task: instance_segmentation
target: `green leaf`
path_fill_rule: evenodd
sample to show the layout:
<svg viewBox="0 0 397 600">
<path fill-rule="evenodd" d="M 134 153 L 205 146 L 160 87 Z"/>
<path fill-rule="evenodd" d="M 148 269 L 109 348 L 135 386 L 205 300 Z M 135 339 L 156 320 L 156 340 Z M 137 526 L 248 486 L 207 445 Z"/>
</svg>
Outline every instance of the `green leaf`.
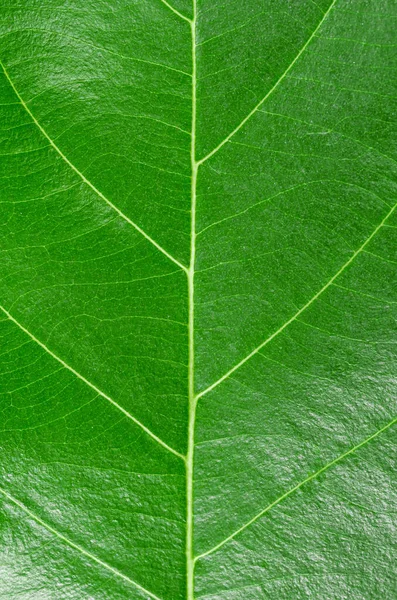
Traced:
<svg viewBox="0 0 397 600">
<path fill-rule="evenodd" d="M 23 0 L 2 4 L 0 21 L 1 335 L 1 598 L 15 599 L 258 600 L 395 598 L 396 499 L 393 460 L 396 414 L 395 372 L 396 312 L 396 103 L 395 2 L 374 0 L 172 0 Z"/>
</svg>

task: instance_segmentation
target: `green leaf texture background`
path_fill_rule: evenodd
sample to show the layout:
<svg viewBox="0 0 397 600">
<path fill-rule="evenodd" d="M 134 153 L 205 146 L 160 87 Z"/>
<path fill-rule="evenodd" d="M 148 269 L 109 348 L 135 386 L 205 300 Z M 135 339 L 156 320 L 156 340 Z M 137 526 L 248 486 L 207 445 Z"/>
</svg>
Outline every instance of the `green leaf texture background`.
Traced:
<svg viewBox="0 0 397 600">
<path fill-rule="evenodd" d="M 397 503 L 395 477 L 396 363 L 396 136 L 396 3 L 390 0 L 172 0 L 42 0 L 2 0 L 0 14 L 1 386 L 0 597 L 6 600 L 262 600 L 391 600 L 397 598 L 395 539 Z"/>
</svg>

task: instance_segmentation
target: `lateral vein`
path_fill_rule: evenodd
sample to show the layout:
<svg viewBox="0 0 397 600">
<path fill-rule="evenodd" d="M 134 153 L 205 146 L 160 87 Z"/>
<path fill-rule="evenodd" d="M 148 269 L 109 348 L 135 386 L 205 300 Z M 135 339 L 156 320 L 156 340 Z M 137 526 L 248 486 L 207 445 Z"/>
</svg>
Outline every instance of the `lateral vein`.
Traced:
<svg viewBox="0 0 397 600">
<path fill-rule="evenodd" d="M 358 450 L 397 423 L 397 418 L 394 418 L 393 420 L 367 438 L 327 464 L 310 476 L 290 489 L 258 513 L 251 519 L 241 527 L 215 546 L 209 550 L 196 557 L 195 562 L 215 552 L 242 532 L 268 512 L 306 484 L 318 477 L 323 473 L 337 464 Z"/>
<path fill-rule="evenodd" d="M 169 3 L 168 4 L 167 0 L 159 0 L 166 6 L 174 13 L 182 19 L 188 22 L 188 23 L 192 23 L 192 20 L 187 17 L 181 13 L 176 9 Z"/>
<path fill-rule="evenodd" d="M 282 82 L 309 45 L 327 18 L 334 6 L 337 0 L 333 0 L 328 9 L 324 14 L 317 26 L 293 60 L 287 68 L 268 92 L 257 104 L 232 132 L 209 153 L 198 161 L 198 164 L 202 164 L 210 158 L 220 150 L 246 123 L 258 110 L 277 88 L 281 82 Z"/>
<path fill-rule="evenodd" d="M 69 546 L 71 547 L 114 574 L 129 583 L 154 600 L 162 600 L 157 596 L 142 586 L 117 569 L 108 564 L 68 538 L 46 522 L 33 512 L 20 501 L 8 492 L 2 488 L 0 488 L 0 493 L 11 502 L 17 506 L 29 516 L 46 529 Z"/>
<path fill-rule="evenodd" d="M 384 225 L 393 213 L 397 206 L 397 202 L 390 210 L 381 222 L 359 248 L 354 252 L 350 258 L 325 285 L 302 307 L 288 320 L 277 330 L 272 334 L 263 342 L 253 350 L 244 358 L 220 378 L 196 396 L 196 400 L 211 391 L 225 380 L 261 350 L 265 346 L 276 337 L 293 322 L 330 287 L 333 283 L 366 247 L 372 239 Z"/>
<path fill-rule="evenodd" d="M 113 399 L 103 392 L 52 351 L 42 342 L 38 339 L 16 319 L 2 306 L 0 304 L 0 308 L 6 316 L 36 343 L 63 366 L 71 372 L 82 381 L 91 388 L 99 395 L 108 401 L 143 430 L 147 434 L 160 445 L 173 454 L 185 461 L 185 457 L 173 448 L 171 447 L 125 409 Z"/>
<path fill-rule="evenodd" d="M 138 225 L 134 222 L 118 208 L 84 176 L 82 172 L 78 170 L 76 166 L 68 159 L 37 120 L 18 91 L 8 73 L 2 61 L 0 59 L 0 64 L 5 76 L 23 108 L 24 108 L 34 123 L 53 148 L 66 163 L 82 180 L 89 187 L 119 215 L 123 219 L 133 227 L 164 255 L 181 269 L 186 272 L 187 268 L 169 253 L 150 236 Z"/>
</svg>

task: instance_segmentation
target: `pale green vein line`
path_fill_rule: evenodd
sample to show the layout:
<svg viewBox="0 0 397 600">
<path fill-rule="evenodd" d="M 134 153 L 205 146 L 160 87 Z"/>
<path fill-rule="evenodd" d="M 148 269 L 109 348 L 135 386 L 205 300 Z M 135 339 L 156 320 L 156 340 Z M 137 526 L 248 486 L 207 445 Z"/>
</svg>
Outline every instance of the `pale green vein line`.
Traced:
<svg viewBox="0 0 397 600">
<path fill-rule="evenodd" d="M 289 490 L 266 507 L 241 527 L 226 538 L 221 542 L 209 550 L 196 557 L 195 561 L 199 560 L 215 552 L 242 532 L 268 512 L 299 489 L 325 472 L 376 438 L 381 434 L 397 423 L 397 417 L 360 443 L 356 445 L 324 466 L 316 472 Z"/>
<path fill-rule="evenodd" d="M 0 493 L 11 502 L 17 506 L 35 521 L 62 541 L 70 547 L 76 550 L 88 558 L 124 580 L 154 600 L 162 600 L 157 596 L 149 591 L 120 571 L 94 555 L 78 544 L 74 542 L 47 523 L 28 508 L 20 501 L 8 492 L 2 488 L 0 488 Z"/>
<path fill-rule="evenodd" d="M 383 226 L 393 213 L 397 206 L 396 203 L 387 214 L 382 221 L 374 230 L 371 234 L 358 249 L 354 252 L 350 258 L 325 285 L 301 308 L 276 331 L 238 363 L 220 378 L 203 391 L 196 395 L 196 399 L 200 398 L 212 390 L 224 381 L 249 360 L 255 355 L 265 346 L 291 324 L 325 292 L 333 283 L 350 265 L 355 259 L 365 248 Z"/>
<path fill-rule="evenodd" d="M 165 0 L 159 0 L 166 6 L 174 13 L 179 17 L 184 20 L 191 24 L 192 22 L 193 21 L 181 13 Z"/>
<path fill-rule="evenodd" d="M 167 450 L 181 459 L 185 460 L 184 456 L 171 447 L 125 409 L 115 401 L 103 392 L 53 352 L 42 342 L 38 339 L 16 319 L 2 306 L 0 304 L 0 310 L 16 325 L 36 343 L 51 356 L 72 373 L 92 389 L 99 395 L 108 401 L 143 430 L 148 435 L 159 444 Z"/>
<path fill-rule="evenodd" d="M 318 25 L 288 67 L 283 73 L 272 87 L 267 93 L 250 112 L 231 133 L 210 152 L 197 162 L 202 164 L 219 151 L 245 124 L 258 110 L 278 87 L 288 74 L 298 60 L 305 51 L 314 38 L 333 8 L 337 0 L 333 0 L 328 9 L 324 14 Z"/>
<path fill-rule="evenodd" d="M 103 200 L 123 219 L 133 227 L 165 256 L 174 263 L 178 265 L 183 271 L 187 271 L 186 267 L 182 264 L 170 254 L 133 221 L 128 217 L 109 200 L 85 177 L 83 173 L 78 170 L 73 163 L 71 163 L 37 120 L 17 90 L 4 65 L 0 59 L 0 64 L 3 70 L 4 74 L 22 106 L 26 111 L 34 123 L 53 148 L 66 163 L 82 180 L 89 187 Z"/>
<path fill-rule="evenodd" d="M 194 363 L 195 359 L 194 326 L 194 287 L 196 240 L 196 205 L 198 165 L 195 158 L 196 148 L 196 129 L 197 95 L 196 27 L 197 11 L 196 0 L 193 0 L 193 19 L 191 25 L 192 71 L 192 112 L 191 135 L 191 225 L 190 260 L 189 269 L 187 273 L 189 318 L 188 327 L 189 351 L 188 384 L 189 415 L 188 420 L 188 445 L 186 459 L 186 558 L 187 600 L 194 600 L 194 550 L 193 546 L 194 504 L 194 467 L 195 425 L 197 401 L 195 397 Z"/>
</svg>

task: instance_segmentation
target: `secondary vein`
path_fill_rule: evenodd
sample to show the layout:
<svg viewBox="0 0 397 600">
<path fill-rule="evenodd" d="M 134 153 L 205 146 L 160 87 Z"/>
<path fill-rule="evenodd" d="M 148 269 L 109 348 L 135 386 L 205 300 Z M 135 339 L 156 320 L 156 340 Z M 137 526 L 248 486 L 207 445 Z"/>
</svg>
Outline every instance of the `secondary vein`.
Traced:
<svg viewBox="0 0 397 600">
<path fill-rule="evenodd" d="M 258 513 L 251 519 L 241 527 L 215 546 L 209 550 L 196 557 L 195 561 L 199 560 L 215 552 L 242 532 L 268 512 L 306 484 L 313 480 L 332 467 L 358 450 L 397 423 L 397 418 L 395 418 L 366 439 L 333 460 L 286 492 Z"/>
<path fill-rule="evenodd" d="M 397 206 L 397 202 L 390 210 L 378 226 L 373 231 L 360 247 L 354 252 L 350 258 L 324 286 L 302 307 L 289 319 L 263 342 L 253 350 L 245 357 L 221 377 L 216 381 L 196 396 L 196 400 L 211 391 L 228 378 L 236 371 L 255 355 L 265 346 L 270 342 L 292 323 L 328 289 L 333 283 L 350 265 L 355 259 L 365 248 L 384 225 L 393 213 Z"/>
<path fill-rule="evenodd" d="M 181 269 L 186 272 L 187 268 L 170 254 L 138 225 L 134 222 L 118 208 L 99 190 L 88 180 L 82 172 L 78 170 L 76 166 L 69 160 L 48 134 L 35 117 L 17 89 L 2 61 L 0 59 L 0 64 L 5 76 L 23 108 L 24 108 L 34 123 L 53 148 L 66 163 L 82 180 L 89 187 L 104 201 L 123 219 L 133 227 L 164 255 Z"/>
<path fill-rule="evenodd" d="M 76 550 L 98 564 L 135 587 L 148 596 L 153 600 L 162 600 L 157 596 L 149 591 L 120 571 L 94 555 L 78 544 L 77 544 L 61 533 L 42 519 L 11 494 L 0 487 L 0 493 L 11 502 L 17 506 L 30 517 L 69 546 Z"/>
<path fill-rule="evenodd" d="M 173 448 L 171 447 L 125 409 L 119 404 L 93 384 L 56 354 L 37 338 L 25 327 L 2 306 L 0 304 L 0 310 L 16 325 L 36 343 L 63 366 L 96 392 L 100 396 L 108 401 L 143 430 L 147 434 L 159 444 L 174 455 L 184 460 L 185 460 L 185 457 Z"/>
<path fill-rule="evenodd" d="M 287 68 L 272 87 L 250 112 L 230 134 L 211 151 L 197 162 L 201 165 L 220 150 L 246 123 L 258 110 L 277 88 L 279 85 L 285 78 L 316 35 L 333 8 L 337 0 L 333 0 L 328 9 L 324 14 L 317 26 L 298 53 Z"/>
<path fill-rule="evenodd" d="M 192 20 L 187 17 L 180 12 L 176 9 L 169 3 L 168 4 L 167 0 L 159 0 L 166 6 L 174 13 L 179 17 L 184 20 L 190 23 L 191 25 L 192 21 Z"/>
</svg>

